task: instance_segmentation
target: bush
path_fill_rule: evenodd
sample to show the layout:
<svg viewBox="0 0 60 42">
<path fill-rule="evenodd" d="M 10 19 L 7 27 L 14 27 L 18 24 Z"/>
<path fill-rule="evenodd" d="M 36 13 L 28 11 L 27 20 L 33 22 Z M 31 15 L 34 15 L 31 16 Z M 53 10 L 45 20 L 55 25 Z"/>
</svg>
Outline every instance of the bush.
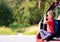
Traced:
<svg viewBox="0 0 60 42">
<path fill-rule="evenodd" d="M 40 20 L 42 16 L 43 12 L 44 11 L 42 11 L 37 8 L 35 8 L 34 4 L 31 4 L 29 3 L 25 6 L 24 11 L 21 17 L 22 24 L 23 23 L 35 24 L 39 23 Z M 31 5 L 31 6 L 30 7 L 30 5 Z M 41 11 L 41 12 L 40 13 L 40 11 Z"/>
<path fill-rule="evenodd" d="M 29 26 L 31 25 L 27 23 L 21 24 L 15 23 L 17 24 L 10 24 L 9 27 L 13 29 L 22 28 L 24 28 Z"/>
<path fill-rule="evenodd" d="M 9 24 L 11 24 L 14 20 L 13 16 L 12 13 L 13 15 L 12 8 L 8 6 L 5 2 L 1 0 L 0 3 L 0 26 L 9 26 Z"/>
<path fill-rule="evenodd" d="M 9 27 L 13 30 L 17 32 L 23 33 L 25 31 L 26 27 L 29 27 L 31 25 L 27 23 L 21 24 L 16 23 L 14 24 L 10 24 Z"/>
<path fill-rule="evenodd" d="M 42 16 L 43 12 L 42 11 L 40 12 L 41 11 L 35 8 L 31 7 L 29 9 L 30 13 L 30 17 L 29 20 L 30 24 L 38 24 Z"/>
</svg>

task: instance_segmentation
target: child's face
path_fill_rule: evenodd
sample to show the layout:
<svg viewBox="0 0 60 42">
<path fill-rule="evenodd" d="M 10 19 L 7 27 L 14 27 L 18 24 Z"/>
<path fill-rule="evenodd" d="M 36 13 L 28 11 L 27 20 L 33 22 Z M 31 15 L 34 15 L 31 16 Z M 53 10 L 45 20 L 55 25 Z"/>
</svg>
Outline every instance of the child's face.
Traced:
<svg viewBox="0 0 60 42">
<path fill-rule="evenodd" d="M 48 14 L 47 19 L 51 19 L 54 18 L 54 14 L 52 10 L 50 10 L 47 14 L 47 16 Z"/>
<path fill-rule="evenodd" d="M 54 17 L 50 14 L 48 14 L 47 19 L 52 19 Z"/>
<path fill-rule="evenodd" d="M 50 19 L 51 17 L 52 16 L 48 15 L 47 19 Z"/>
</svg>

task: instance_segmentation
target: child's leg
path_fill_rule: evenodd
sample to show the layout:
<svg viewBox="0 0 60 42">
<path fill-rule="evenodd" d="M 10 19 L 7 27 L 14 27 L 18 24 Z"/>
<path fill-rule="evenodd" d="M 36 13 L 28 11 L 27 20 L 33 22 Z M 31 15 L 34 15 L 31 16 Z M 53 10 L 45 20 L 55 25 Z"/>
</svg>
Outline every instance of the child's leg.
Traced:
<svg viewBox="0 0 60 42">
<path fill-rule="evenodd" d="M 40 29 L 40 35 L 42 39 L 45 35 L 45 34 L 43 30 L 44 29 Z"/>
<path fill-rule="evenodd" d="M 47 40 L 48 38 L 48 36 L 49 38 L 52 34 L 48 32 L 45 32 L 45 36 L 43 38 Z"/>
<path fill-rule="evenodd" d="M 45 39 L 46 39 L 52 34 L 48 32 L 42 29 L 41 28 L 40 33 L 41 37 Z"/>
</svg>

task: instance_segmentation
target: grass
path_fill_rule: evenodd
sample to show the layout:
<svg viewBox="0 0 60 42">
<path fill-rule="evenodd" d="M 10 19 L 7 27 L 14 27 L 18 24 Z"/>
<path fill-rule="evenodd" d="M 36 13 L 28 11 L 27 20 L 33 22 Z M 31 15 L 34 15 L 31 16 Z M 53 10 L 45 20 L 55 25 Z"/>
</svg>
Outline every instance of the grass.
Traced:
<svg viewBox="0 0 60 42">
<path fill-rule="evenodd" d="M 11 30 L 13 29 L 2 27 L 0 27 L 0 35 L 16 35 L 16 32 L 14 31 Z"/>
<path fill-rule="evenodd" d="M 7 35 L 16 35 L 19 32 L 19 33 L 22 33 L 26 35 L 35 35 L 37 33 L 38 30 L 38 25 L 32 25 L 32 26 L 23 27 L 21 28 L 19 26 L 16 25 L 16 26 L 13 25 L 12 27 L 13 27 L 12 29 L 11 27 L 0 27 L 0 35 L 6 35 L 7 34 Z M 15 27 L 15 28 L 14 28 Z M 19 28 L 18 27 L 19 27 Z"/>
<path fill-rule="evenodd" d="M 29 35 L 36 35 L 36 34 L 38 31 L 38 25 L 34 25 L 30 27 L 27 27 L 24 33 L 22 34 Z"/>
<path fill-rule="evenodd" d="M 37 30 L 33 31 L 25 31 L 24 34 L 27 35 L 36 35 L 37 31 Z"/>
<path fill-rule="evenodd" d="M 25 31 L 26 27 L 32 26 L 31 25 L 27 23 L 23 24 L 19 24 L 15 23 L 16 24 L 10 24 L 9 27 L 14 31 L 22 33 Z"/>
</svg>

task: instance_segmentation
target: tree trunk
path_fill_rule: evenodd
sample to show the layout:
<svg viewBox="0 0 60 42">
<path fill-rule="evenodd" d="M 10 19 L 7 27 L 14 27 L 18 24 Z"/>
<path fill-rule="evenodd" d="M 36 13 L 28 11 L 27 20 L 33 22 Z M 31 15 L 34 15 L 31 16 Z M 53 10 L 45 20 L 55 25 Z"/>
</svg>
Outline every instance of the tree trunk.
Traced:
<svg viewBox="0 0 60 42">
<path fill-rule="evenodd" d="M 40 0 L 38 0 L 38 9 L 40 9 Z"/>
</svg>

